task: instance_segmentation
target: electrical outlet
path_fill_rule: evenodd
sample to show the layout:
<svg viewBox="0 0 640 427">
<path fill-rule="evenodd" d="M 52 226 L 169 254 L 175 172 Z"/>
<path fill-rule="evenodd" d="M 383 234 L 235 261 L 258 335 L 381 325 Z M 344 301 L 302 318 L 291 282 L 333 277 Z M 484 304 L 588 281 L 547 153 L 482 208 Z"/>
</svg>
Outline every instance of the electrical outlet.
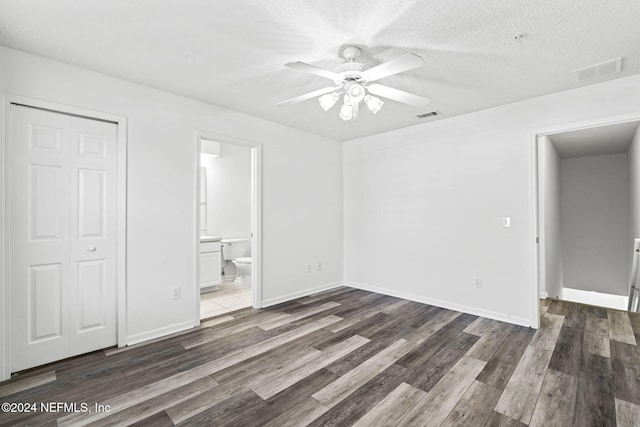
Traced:
<svg viewBox="0 0 640 427">
<path fill-rule="evenodd" d="M 307 264 L 306 271 L 307 273 L 311 273 L 312 269 L 312 265 L 311 264 Z"/>
<path fill-rule="evenodd" d="M 482 279 L 480 278 L 475 278 L 474 281 L 474 286 L 477 288 L 481 288 L 482 286 Z"/>
<path fill-rule="evenodd" d="M 172 289 L 172 299 L 176 300 L 181 298 L 181 289 L 178 287 Z"/>
<path fill-rule="evenodd" d="M 317 271 L 321 271 L 322 269 L 322 265 L 321 261 L 318 261 L 317 264 Z"/>
</svg>

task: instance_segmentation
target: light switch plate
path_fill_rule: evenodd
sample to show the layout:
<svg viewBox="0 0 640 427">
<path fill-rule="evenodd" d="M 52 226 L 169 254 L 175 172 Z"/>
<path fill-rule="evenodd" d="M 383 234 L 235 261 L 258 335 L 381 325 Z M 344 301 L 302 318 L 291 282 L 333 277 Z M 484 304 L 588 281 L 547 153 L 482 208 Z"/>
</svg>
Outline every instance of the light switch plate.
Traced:
<svg viewBox="0 0 640 427">
<path fill-rule="evenodd" d="M 503 217 L 502 223 L 504 228 L 510 228 L 511 226 L 511 217 Z"/>
</svg>

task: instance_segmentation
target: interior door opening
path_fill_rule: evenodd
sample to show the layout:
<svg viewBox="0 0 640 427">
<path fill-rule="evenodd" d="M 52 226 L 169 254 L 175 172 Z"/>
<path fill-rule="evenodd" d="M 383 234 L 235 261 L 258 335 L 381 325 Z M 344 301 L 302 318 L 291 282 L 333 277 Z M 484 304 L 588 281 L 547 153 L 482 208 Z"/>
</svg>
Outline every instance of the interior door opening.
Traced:
<svg viewBox="0 0 640 427">
<path fill-rule="evenodd" d="M 197 237 L 198 245 L 197 268 L 198 285 L 197 321 L 251 306 L 259 309 L 260 303 L 259 197 L 260 165 L 260 144 L 197 132 L 199 178 L 196 186 L 198 199 L 197 216 Z"/>
<path fill-rule="evenodd" d="M 539 273 L 538 278 L 540 296 L 623 310 L 627 310 L 633 275 L 634 241 L 640 235 L 638 203 L 640 199 L 640 185 L 637 181 L 639 165 L 640 135 L 640 120 L 627 121 L 543 134 L 537 136 L 538 244 Z"/>
</svg>

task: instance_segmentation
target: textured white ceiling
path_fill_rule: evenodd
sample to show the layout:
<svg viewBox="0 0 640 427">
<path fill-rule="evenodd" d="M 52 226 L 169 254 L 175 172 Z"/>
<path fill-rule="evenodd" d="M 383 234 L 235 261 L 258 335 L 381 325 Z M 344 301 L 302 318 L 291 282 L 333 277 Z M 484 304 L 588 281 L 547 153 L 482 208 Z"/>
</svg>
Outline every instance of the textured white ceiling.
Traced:
<svg viewBox="0 0 640 427">
<path fill-rule="evenodd" d="M 638 121 L 629 122 L 570 131 L 548 136 L 556 149 L 560 158 L 567 158 L 622 153 L 626 153 L 633 138 L 640 125 Z"/>
<path fill-rule="evenodd" d="M 425 122 L 414 115 L 435 109 L 448 117 L 640 72 L 640 0 L 318 0 L 7 0 L 0 3 L 0 44 L 10 47 L 172 92 L 336 139 L 347 140 Z M 431 98 L 433 102 L 423 110 L 389 101 L 375 117 L 365 108 L 357 121 L 344 122 L 338 118 L 338 107 L 324 113 L 315 100 L 288 106 L 276 106 L 277 102 L 326 86 L 327 80 L 282 66 L 287 62 L 299 60 L 330 69 L 340 64 L 339 47 L 350 42 L 368 47 L 360 62 L 373 66 L 411 51 L 425 58 L 427 66 L 383 79 L 380 83 Z M 571 71 L 623 55 L 623 73 L 579 84 Z M 516 33 L 527 33 L 521 44 L 512 39 Z"/>
</svg>

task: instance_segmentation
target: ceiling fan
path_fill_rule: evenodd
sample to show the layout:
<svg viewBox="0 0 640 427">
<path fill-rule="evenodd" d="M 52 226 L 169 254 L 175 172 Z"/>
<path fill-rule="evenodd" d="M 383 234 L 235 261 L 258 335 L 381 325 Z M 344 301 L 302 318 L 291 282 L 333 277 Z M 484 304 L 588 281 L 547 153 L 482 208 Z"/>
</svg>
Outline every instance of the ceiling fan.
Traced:
<svg viewBox="0 0 640 427">
<path fill-rule="evenodd" d="M 337 102 L 341 94 L 344 93 L 343 104 L 340 110 L 339 117 L 346 121 L 358 116 L 359 105 L 362 100 L 372 113 L 377 113 L 385 102 L 374 95 L 417 107 L 423 107 L 429 103 L 430 99 L 424 97 L 376 83 L 372 83 L 385 77 L 411 70 L 425 65 L 424 59 L 413 53 L 409 53 L 368 69 L 362 63 L 354 62 L 361 54 L 361 47 L 349 45 L 342 50 L 342 55 L 347 61 L 339 66 L 334 72 L 302 62 L 288 62 L 285 66 L 320 76 L 332 80 L 335 86 L 330 86 L 295 97 L 278 103 L 278 105 L 293 104 L 317 97 L 321 107 L 327 112 Z"/>
</svg>

